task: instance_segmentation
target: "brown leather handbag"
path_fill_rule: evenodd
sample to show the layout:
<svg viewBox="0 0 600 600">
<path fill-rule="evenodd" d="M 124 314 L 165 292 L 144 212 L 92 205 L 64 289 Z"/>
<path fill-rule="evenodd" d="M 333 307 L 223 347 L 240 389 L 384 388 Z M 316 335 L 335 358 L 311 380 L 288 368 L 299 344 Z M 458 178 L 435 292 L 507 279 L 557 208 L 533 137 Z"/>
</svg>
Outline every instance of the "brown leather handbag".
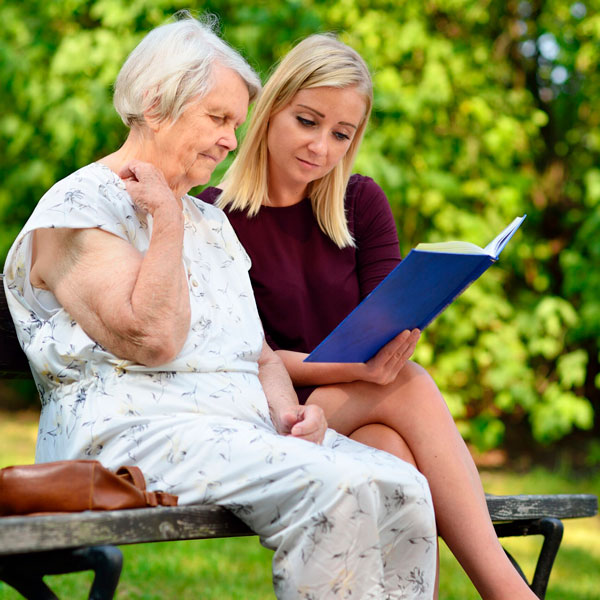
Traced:
<svg viewBox="0 0 600 600">
<path fill-rule="evenodd" d="M 90 510 L 115 510 L 159 506 L 173 506 L 177 504 L 177 496 L 163 492 L 146 490 L 145 480 L 141 470 L 134 466 L 122 466 L 115 472 L 110 471 L 95 460 L 67 460 L 53 462 L 7 467 L 0 470 L 0 516 L 71 512 Z"/>
</svg>

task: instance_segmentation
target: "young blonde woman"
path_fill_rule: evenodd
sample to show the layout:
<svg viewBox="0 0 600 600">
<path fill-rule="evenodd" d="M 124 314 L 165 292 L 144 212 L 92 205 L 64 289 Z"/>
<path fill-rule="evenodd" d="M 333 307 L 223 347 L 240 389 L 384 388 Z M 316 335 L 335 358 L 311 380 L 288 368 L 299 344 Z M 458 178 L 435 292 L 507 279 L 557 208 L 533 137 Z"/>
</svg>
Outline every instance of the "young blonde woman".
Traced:
<svg viewBox="0 0 600 600">
<path fill-rule="evenodd" d="M 267 340 L 287 366 L 301 403 L 320 405 L 331 427 L 353 439 L 391 453 L 415 465 L 427 478 L 432 492 L 439 531 L 484 599 L 532 599 L 536 597 L 518 574 L 503 551 L 491 524 L 478 472 L 437 387 L 425 370 L 409 360 L 421 332 L 405 330 L 365 364 L 318 364 L 302 362 L 308 353 L 371 291 L 400 260 L 395 223 L 383 191 L 373 180 L 350 172 L 371 111 L 372 84 L 368 69 L 359 54 L 330 35 L 314 35 L 301 42 L 283 59 L 270 78 L 256 104 L 244 141 L 220 188 L 207 188 L 200 197 L 223 208 L 252 260 L 251 279 Z"/>
</svg>

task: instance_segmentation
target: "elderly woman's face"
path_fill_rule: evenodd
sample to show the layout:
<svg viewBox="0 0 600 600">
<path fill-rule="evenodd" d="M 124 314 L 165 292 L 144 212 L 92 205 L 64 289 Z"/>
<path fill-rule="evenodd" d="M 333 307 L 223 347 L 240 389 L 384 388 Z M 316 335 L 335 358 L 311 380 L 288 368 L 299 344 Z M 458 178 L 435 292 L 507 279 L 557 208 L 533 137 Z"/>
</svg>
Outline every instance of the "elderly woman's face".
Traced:
<svg viewBox="0 0 600 600">
<path fill-rule="evenodd" d="M 177 121 L 160 125 L 155 131 L 155 143 L 159 155 L 158 162 L 171 188 L 183 194 L 193 187 L 208 183 L 215 167 L 237 146 L 235 131 L 246 119 L 249 101 L 249 94 L 246 84 L 236 72 L 228 68 L 217 66 L 214 72 L 214 86 L 202 99 L 191 103 Z"/>
</svg>

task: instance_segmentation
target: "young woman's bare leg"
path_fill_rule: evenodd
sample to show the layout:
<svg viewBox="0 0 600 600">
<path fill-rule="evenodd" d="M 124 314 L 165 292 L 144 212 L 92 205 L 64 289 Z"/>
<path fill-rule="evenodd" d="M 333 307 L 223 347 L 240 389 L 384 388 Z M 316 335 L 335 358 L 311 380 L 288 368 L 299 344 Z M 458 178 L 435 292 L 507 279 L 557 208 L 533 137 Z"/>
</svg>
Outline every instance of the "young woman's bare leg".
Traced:
<svg viewBox="0 0 600 600">
<path fill-rule="evenodd" d="M 363 382 L 323 386 L 314 391 L 307 402 L 319 404 L 324 410 L 330 426 L 339 432 L 398 455 L 406 460 L 406 445 L 419 469 L 428 479 L 435 506 L 439 533 L 463 567 L 484 600 L 534 600 L 536 597 L 511 564 L 501 546 L 491 523 L 480 478 L 471 456 L 435 383 L 424 369 L 415 363 L 409 361 L 393 383 L 384 386 Z M 396 432 L 403 440 L 404 445 L 380 429 L 368 429 L 369 425 L 384 425 Z M 382 448 L 381 440 L 392 440 L 390 448 Z"/>
<path fill-rule="evenodd" d="M 417 467 L 416 461 L 408 445 L 398 432 L 386 425 L 378 423 L 373 423 L 362 426 L 352 432 L 348 437 L 369 446 L 388 452 Z"/>
</svg>

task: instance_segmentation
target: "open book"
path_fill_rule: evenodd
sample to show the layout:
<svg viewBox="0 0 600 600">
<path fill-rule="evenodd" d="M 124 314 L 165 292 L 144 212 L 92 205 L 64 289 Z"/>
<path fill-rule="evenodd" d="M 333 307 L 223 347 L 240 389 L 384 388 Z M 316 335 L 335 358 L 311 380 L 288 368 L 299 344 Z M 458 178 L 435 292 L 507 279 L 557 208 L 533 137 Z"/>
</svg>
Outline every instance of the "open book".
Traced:
<svg viewBox="0 0 600 600">
<path fill-rule="evenodd" d="M 370 359 L 388 342 L 405 329 L 423 329 L 463 292 L 474 281 L 493 264 L 526 217 L 525 215 L 517 218 L 483 249 L 468 242 L 453 241 L 441 243 L 424 243 L 417 245 L 383 281 L 321 342 L 304 361 L 310 362 L 364 362 Z"/>
</svg>

